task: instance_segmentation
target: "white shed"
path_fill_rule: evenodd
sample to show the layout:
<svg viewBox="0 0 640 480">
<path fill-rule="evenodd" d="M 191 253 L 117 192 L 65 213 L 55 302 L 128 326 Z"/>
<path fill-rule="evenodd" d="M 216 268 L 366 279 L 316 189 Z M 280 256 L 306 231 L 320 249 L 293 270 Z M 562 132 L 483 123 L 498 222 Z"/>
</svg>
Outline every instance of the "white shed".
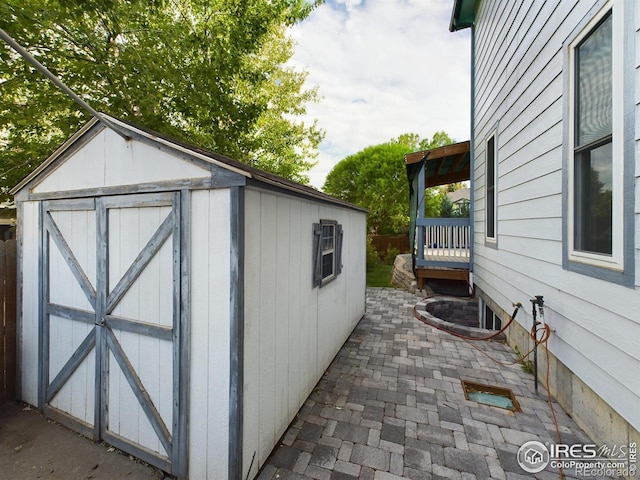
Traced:
<svg viewBox="0 0 640 480">
<path fill-rule="evenodd" d="M 366 212 L 320 192 L 110 117 L 127 139 L 93 119 L 13 190 L 18 205 L 19 225 L 19 398 L 40 408 L 48 416 L 96 440 L 101 439 L 180 478 L 253 478 L 364 312 Z"/>
</svg>

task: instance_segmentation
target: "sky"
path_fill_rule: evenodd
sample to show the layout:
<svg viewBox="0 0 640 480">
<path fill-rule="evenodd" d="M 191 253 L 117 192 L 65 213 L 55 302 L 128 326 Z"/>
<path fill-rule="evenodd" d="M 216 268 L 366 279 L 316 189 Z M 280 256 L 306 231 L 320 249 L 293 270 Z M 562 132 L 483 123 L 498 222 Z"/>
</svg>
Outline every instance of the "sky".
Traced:
<svg viewBox="0 0 640 480">
<path fill-rule="evenodd" d="M 340 160 L 369 146 L 386 142 L 404 133 L 416 133 L 422 138 L 431 138 L 436 131 L 443 130 L 457 141 L 469 140 L 470 127 L 470 30 L 451 33 L 448 29 L 454 0 L 326 0 L 307 19 L 291 28 L 290 33 L 295 42 L 295 53 L 289 64 L 308 73 L 306 87 L 319 86 L 320 103 L 307 105 L 306 123 L 318 119 L 318 126 L 326 132 L 319 149 L 318 163 L 309 173 L 312 186 L 322 188 L 327 174 Z"/>
</svg>

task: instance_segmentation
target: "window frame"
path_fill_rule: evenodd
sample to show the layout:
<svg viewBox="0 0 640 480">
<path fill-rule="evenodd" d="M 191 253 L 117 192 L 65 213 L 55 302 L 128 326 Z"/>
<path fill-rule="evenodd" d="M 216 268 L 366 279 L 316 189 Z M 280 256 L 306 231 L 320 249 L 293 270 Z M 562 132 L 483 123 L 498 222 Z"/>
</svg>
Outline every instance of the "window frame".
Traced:
<svg viewBox="0 0 640 480">
<path fill-rule="evenodd" d="M 567 174 L 569 178 L 568 185 L 568 253 L 569 261 L 579 262 L 598 267 L 621 271 L 623 270 L 623 230 L 622 213 L 623 209 L 622 198 L 623 185 L 622 152 L 622 127 L 621 123 L 622 101 L 622 89 L 621 80 L 623 75 L 620 55 L 615 53 L 619 50 L 620 35 L 616 30 L 616 21 L 620 20 L 613 10 L 612 2 L 608 2 L 596 15 L 595 14 L 575 38 L 568 44 L 569 90 L 568 140 L 569 149 Z M 612 251 L 611 255 L 575 249 L 575 230 L 576 212 L 575 197 L 577 189 L 575 173 L 578 155 L 584 151 L 585 147 L 576 144 L 577 113 L 578 109 L 576 96 L 577 68 L 577 50 L 589 36 L 595 32 L 610 14 L 612 21 L 612 68 L 613 72 L 612 85 L 612 132 L 611 136 L 612 152 Z M 601 139 L 597 143 L 608 144 Z"/>
<path fill-rule="evenodd" d="M 336 275 L 337 231 L 337 222 L 333 221 L 321 221 L 322 232 L 321 237 L 321 254 L 322 258 L 321 265 L 321 271 L 322 285 L 334 279 L 338 275 Z M 331 238 L 331 248 L 325 248 L 325 239 L 330 237 L 325 237 L 325 229 L 329 227 L 332 229 Z M 331 272 L 325 275 L 325 259 L 328 255 L 332 255 L 331 264 Z"/>
<path fill-rule="evenodd" d="M 485 144 L 485 245 L 490 247 L 497 248 L 498 214 L 497 216 L 498 196 L 498 152 L 497 129 L 493 129 L 486 139 Z M 491 193 L 489 185 L 489 146 L 491 141 L 493 145 L 493 154 L 491 160 L 493 171 Z M 489 221 L 490 213 L 493 227 L 492 235 L 489 234 Z M 489 203 L 490 193 L 492 201 L 492 211 L 490 212 Z"/>
<path fill-rule="evenodd" d="M 320 220 L 320 223 L 313 223 L 313 232 L 314 236 L 313 249 L 313 287 L 323 287 L 327 284 L 335 280 L 340 274 L 342 270 L 342 248 L 344 232 L 342 226 L 335 220 Z M 324 231 L 326 226 L 331 226 L 333 231 L 332 240 L 332 248 L 324 249 Z M 324 274 L 324 260 L 327 255 L 333 256 L 331 268 L 331 273 L 327 275 Z"/>
<path fill-rule="evenodd" d="M 635 254 L 634 249 L 635 215 L 634 173 L 635 169 L 635 57 L 630 50 L 635 32 L 633 2 L 621 0 L 599 1 L 563 44 L 564 58 L 563 80 L 564 84 L 563 181 L 563 269 L 630 287 L 635 284 Z M 576 76 L 576 47 L 593 32 L 604 18 L 611 13 L 612 18 L 612 238 L 612 251 L 610 255 L 575 250 L 575 158 L 576 96 L 575 84 Z"/>
<path fill-rule="evenodd" d="M 502 319 L 486 301 L 481 297 L 479 299 L 479 328 L 495 331 L 501 330 L 502 326 Z M 491 317 L 490 320 L 490 329 L 487 325 L 488 321 L 487 315 L 489 312 Z M 496 322 L 498 324 L 496 327 Z"/>
</svg>

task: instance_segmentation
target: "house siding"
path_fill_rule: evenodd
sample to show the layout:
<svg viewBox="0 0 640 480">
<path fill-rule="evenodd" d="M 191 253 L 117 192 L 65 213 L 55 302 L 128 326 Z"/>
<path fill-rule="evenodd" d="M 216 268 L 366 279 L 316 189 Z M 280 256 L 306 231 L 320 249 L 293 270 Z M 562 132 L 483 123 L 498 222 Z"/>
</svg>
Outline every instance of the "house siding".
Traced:
<svg viewBox="0 0 640 480">
<path fill-rule="evenodd" d="M 635 217 L 635 270 L 636 274 L 635 285 L 640 287 L 640 150 L 637 145 L 640 140 L 640 121 L 636 120 L 635 127 L 635 201 L 635 207 L 634 211 Z M 635 53 L 634 57 L 635 73 L 634 83 L 635 89 L 635 118 L 640 120 L 640 23 L 640 2 L 634 2 L 635 8 L 634 22 L 635 28 L 634 36 L 635 46 Z"/>
<path fill-rule="evenodd" d="M 513 2 L 503 1 L 482 1 L 476 15 L 475 37 L 474 172 L 475 251 L 474 278 L 479 290 L 507 313 L 514 301 L 529 305 L 528 300 L 536 295 L 545 295 L 545 319 L 555 331 L 549 341 L 550 353 L 626 420 L 635 430 L 640 430 L 640 383 L 636 380 L 640 365 L 640 291 L 563 269 L 563 176 L 564 56 L 563 45 L 580 25 L 605 3 L 601 1 L 559 1 Z M 485 144 L 495 125 L 498 148 L 497 250 L 484 246 L 485 226 Z M 640 181 L 640 155 L 635 147 L 635 286 L 640 285 Z M 634 55 L 636 115 L 640 114 L 640 61 L 637 48 Z M 634 29 L 636 42 L 640 42 L 640 8 L 636 3 Z M 527 331 L 533 320 L 528 307 L 526 313 L 518 316 L 518 321 Z M 640 139 L 636 121 L 635 143 Z M 562 388 L 559 380 L 553 388 Z"/>
</svg>

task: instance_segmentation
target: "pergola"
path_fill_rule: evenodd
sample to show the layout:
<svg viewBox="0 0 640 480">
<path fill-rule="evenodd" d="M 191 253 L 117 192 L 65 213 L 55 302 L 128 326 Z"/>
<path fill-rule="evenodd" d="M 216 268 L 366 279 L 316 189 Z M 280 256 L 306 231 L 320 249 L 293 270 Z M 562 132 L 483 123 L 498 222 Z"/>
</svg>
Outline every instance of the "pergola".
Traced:
<svg viewBox="0 0 640 480">
<path fill-rule="evenodd" d="M 469 218 L 424 218 L 424 210 L 425 188 L 470 180 L 471 167 L 470 142 L 466 141 L 427 150 L 415 152 L 405 155 L 405 161 L 410 188 L 410 244 L 414 262 L 414 268 L 419 288 L 423 287 L 424 278 L 470 280 L 469 276 L 472 258 L 471 254 L 472 236 Z"/>
</svg>

